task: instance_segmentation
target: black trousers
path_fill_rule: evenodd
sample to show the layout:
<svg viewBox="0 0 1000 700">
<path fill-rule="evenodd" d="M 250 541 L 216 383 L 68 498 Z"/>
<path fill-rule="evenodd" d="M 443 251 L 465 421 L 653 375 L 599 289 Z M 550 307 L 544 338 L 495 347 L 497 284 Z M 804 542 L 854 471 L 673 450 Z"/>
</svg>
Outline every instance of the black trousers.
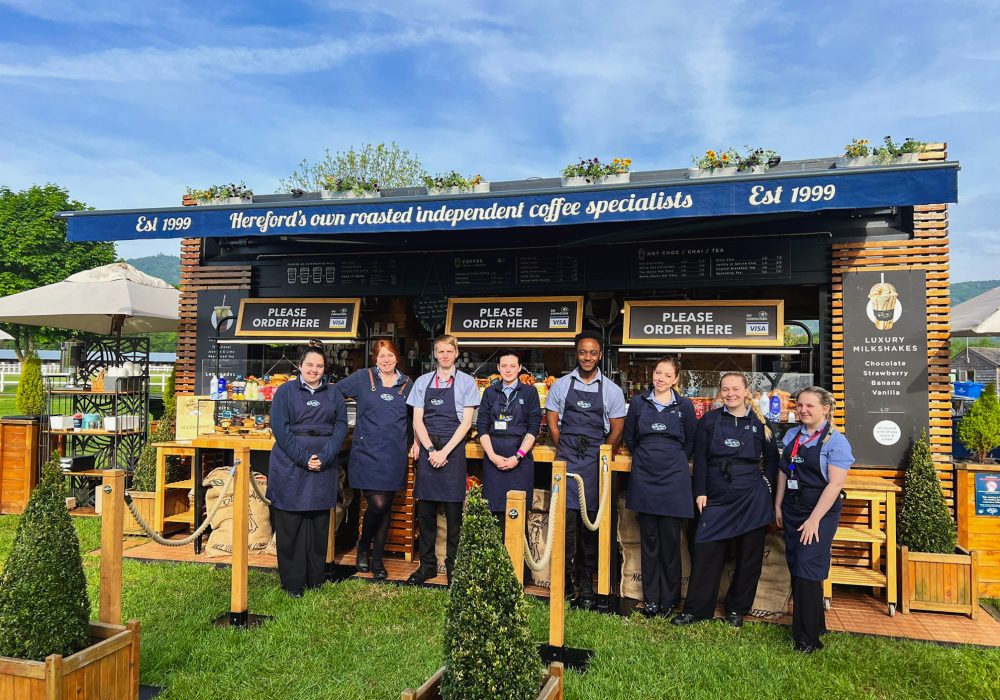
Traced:
<svg viewBox="0 0 1000 700">
<path fill-rule="evenodd" d="M 598 568 L 598 533 L 585 527 L 579 510 L 566 510 L 565 545 L 565 589 L 567 593 L 573 590 L 575 582 L 578 589 L 582 586 L 584 581 L 592 584 L 592 578 Z M 596 518 L 597 511 L 588 511 L 588 517 L 592 523 Z"/>
<path fill-rule="evenodd" d="M 437 514 L 439 506 L 443 508 L 445 513 L 447 530 L 446 568 L 449 573 L 453 570 L 459 542 L 462 520 L 462 510 L 463 504 L 459 502 L 444 502 L 424 500 L 418 500 L 417 505 L 417 516 L 420 529 L 419 549 L 421 569 L 437 571 L 437 562 L 435 548 L 437 529 Z"/>
<path fill-rule="evenodd" d="M 681 528 L 685 519 L 681 518 L 642 513 L 637 513 L 640 535 L 642 588 L 644 602 L 657 604 L 661 609 L 671 609 L 680 602 L 682 572 L 680 545 Z"/>
<path fill-rule="evenodd" d="M 306 588 L 319 588 L 325 581 L 325 569 L 330 520 L 330 510 L 288 511 L 271 507 L 272 526 L 275 532 L 279 575 L 282 588 L 288 592 L 296 593 L 301 592 Z"/>
<path fill-rule="evenodd" d="M 826 632 L 825 619 L 825 611 L 823 605 L 823 582 L 792 576 L 793 619 L 792 626 L 792 635 L 795 642 L 811 646 L 818 649 L 823 646 L 820 640 L 820 635 Z"/>
<path fill-rule="evenodd" d="M 684 611 L 698 618 L 710 618 L 714 616 L 722 572 L 728 547 L 732 544 L 735 554 L 735 571 L 724 604 L 726 614 L 733 613 L 744 615 L 750 611 L 755 597 L 761 571 L 766 530 L 765 526 L 732 538 L 717 541 L 696 543 Z"/>
</svg>

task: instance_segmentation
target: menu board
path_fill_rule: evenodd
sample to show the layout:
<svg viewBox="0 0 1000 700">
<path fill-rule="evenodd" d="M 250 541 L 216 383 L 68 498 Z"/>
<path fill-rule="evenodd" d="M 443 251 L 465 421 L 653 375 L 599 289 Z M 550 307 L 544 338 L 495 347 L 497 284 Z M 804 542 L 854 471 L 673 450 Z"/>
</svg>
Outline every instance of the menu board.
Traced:
<svg viewBox="0 0 1000 700">
<path fill-rule="evenodd" d="M 928 354 L 925 271 L 901 268 L 865 268 L 843 274 L 844 363 L 845 427 L 857 464 L 871 466 L 904 467 L 911 444 L 929 424 Z"/>
<path fill-rule="evenodd" d="M 203 290 L 198 292 L 197 301 L 198 314 L 197 319 L 196 356 L 201 362 L 196 391 L 200 394 L 209 394 L 212 376 L 225 377 L 228 381 L 246 372 L 247 346 L 217 341 L 234 338 L 236 328 L 236 318 L 233 310 L 246 298 L 248 290 Z"/>
<path fill-rule="evenodd" d="M 782 345 L 784 302 L 780 300 L 755 300 L 751 301 L 625 301 L 624 341 L 626 345 L 750 347 L 774 347 Z"/>
<path fill-rule="evenodd" d="M 583 297 L 559 297 L 475 298 L 449 299 L 446 326 L 446 332 L 459 338 L 516 338 L 549 339 L 572 338 L 582 329 Z"/>
<path fill-rule="evenodd" d="M 535 253 L 533 254 L 518 254 L 517 259 L 517 284 L 524 287 L 556 285 L 573 288 L 580 287 L 584 284 L 584 267 L 583 262 L 578 255 L 561 253 Z"/>
<path fill-rule="evenodd" d="M 660 244 L 641 245 L 636 250 L 632 276 L 634 283 L 643 284 L 674 282 L 687 280 L 768 279 L 785 279 L 791 276 L 790 258 L 791 242 L 786 240 L 724 241 L 715 240 L 704 243 Z"/>
<path fill-rule="evenodd" d="M 453 282 L 456 287 L 481 287 L 490 288 L 511 286 L 515 278 L 515 257 L 510 254 L 500 254 L 487 252 L 477 254 L 453 255 Z"/>
<path fill-rule="evenodd" d="M 314 289 L 335 288 L 371 288 L 392 287 L 398 283 L 398 264 L 395 257 L 359 256 L 351 256 L 329 261 L 298 261 L 284 263 L 284 276 L 280 283 L 282 287 L 304 293 Z M 267 280 L 273 284 L 278 280 Z"/>
<path fill-rule="evenodd" d="M 236 336 L 271 337 L 348 338 L 357 337 L 360 299 L 272 298 L 268 299 L 242 299 L 235 332 Z"/>
</svg>

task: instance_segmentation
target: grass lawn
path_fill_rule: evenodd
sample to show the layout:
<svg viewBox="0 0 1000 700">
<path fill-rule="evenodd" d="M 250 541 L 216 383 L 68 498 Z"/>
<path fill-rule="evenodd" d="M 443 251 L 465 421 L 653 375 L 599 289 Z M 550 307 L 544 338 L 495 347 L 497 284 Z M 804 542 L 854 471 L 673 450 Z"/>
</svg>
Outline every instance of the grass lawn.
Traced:
<svg viewBox="0 0 1000 700">
<path fill-rule="evenodd" d="M 275 619 L 261 628 L 243 631 L 216 629 L 210 621 L 229 607 L 229 571 L 188 564 L 144 564 L 124 561 L 124 616 L 142 621 L 141 682 L 166 687 L 163 700 L 212 699 L 398 698 L 403 687 L 420 685 L 441 663 L 441 633 L 447 593 L 443 591 L 349 581 L 324 587 L 296 601 L 281 593 L 276 574 L 250 572 L 250 612 L 274 615 Z M 626 619 L 572 611 L 567 614 L 567 644 L 597 651 L 587 674 L 568 673 L 567 697 L 600 700 L 623 698 L 895 698 L 996 698 L 1000 692 L 1000 651 L 935 645 L 833 633 L 825 636 L 826 650 L 808 657 L 791 652 L 787 628 L 766 624 L 748 624 L 738 631 L 716 621 L 688 629 L 676 628 L 663 619 L 648 621 L 638 616 Z M 84 550 L 98 547 L 99 519 L 74 519 Z M 7 557 L 16 526 L 17 516 L 1 516 L 0 521 L 0 560 Z M 542 641 L 547 633 L 547 607 L 531 600 L 531 623 L 535 638 Z M 84 558 L 96 617 L 98 560 L 90 556 Z"/>
<path fill-rule="evenodd" d="M 12 393 L 7 393 L 3 394 L 0 394 L 0 416 L 17 415 L 16 402 L 16 394 Z"/>
</svg>

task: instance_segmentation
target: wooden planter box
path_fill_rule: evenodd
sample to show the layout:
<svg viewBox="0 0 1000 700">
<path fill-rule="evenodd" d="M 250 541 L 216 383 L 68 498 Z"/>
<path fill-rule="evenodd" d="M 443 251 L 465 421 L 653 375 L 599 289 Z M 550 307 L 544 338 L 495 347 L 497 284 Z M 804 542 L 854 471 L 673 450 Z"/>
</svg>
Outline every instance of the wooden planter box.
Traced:
<svg viewBox="0 0 1000 700">
<path fill-rule="evenodd" d="M 943 554 L 911 552 L 906 546 L 900 547 L 901 589 L 901 609 L 904 614 L 915 610 L 964 613 L 974 620 L 979 607 L 978 592 L 977 552 L 968 552 L 957 547 L 956 554 Z"/>
<path fill-rule="evenodd" d="M 51 655 L 44 661 L 23 660 L 0 656 L 0 690 L 5 698 L 32 698 L 90 700 L 109 698 L 137 700 L 139 691 L 139 622 L 131 621 L 125 626 L 91 622 L 90 629 L 93 642 L 89 647 L 67 657 L 56 654 Z"/>
<path fill-rule="evenodd" d="M 0 420 L 0 514 L 19 514 L 24 511 L 31 493 L 37 483 L 38 469 L 37 459 L 38 455 L 39 422 L 33 419 L 5 418 Z"/>
<path fill-rule="evenodd" d="M 958 545 L 967 550 L 975 550 L 978 556 L 977 573 L 980 597 L 1000 598 L 1000 518 L 985 509 L 976 509 L 976 476 L 985 475 L 1000 477 L 1000 464 L 958 463 L 955 469 L 955 493 L 956 515 L 958 527 Z"/>
<path fill-rule="evenodd" d="M 134 504 L 145 522 L 150 526 L 155 528 L 155 518 L 156 492 L 130 491 L 130 495 Z M 123 529 L 123 533 L 127 535 L 145 535 L 145 531 L 140 527 L 138 523 L 132 515 L 130 510 L 126 509 Z"/>
<path fill-rule="evenodd" d="M 554 662 L 548 668 L 541 690 L 537 696 L 537 700 L 563 700 L 563 678 L 564 668 L 562 663 Z M 441 700 L 440 687 L 445 668 L 442 667 L 418 689 L 409 689 L 402 691 L 401 700 Z"/>
</svg>

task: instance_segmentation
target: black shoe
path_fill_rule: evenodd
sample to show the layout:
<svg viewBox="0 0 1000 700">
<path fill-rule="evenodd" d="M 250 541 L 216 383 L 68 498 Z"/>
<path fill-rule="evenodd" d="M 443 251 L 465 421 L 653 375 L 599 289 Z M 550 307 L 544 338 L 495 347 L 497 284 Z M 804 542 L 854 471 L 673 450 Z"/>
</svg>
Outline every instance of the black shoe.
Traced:
<svg viewBox="0 0 1000 700">
<path fill-rule="evenodd" d="M 304 591 L 300 590 L 285 590 L 285 592 L 289 597 L 294 598 L 302 598 L 304 595 Z"/>
<path fill-rule="evenodd" d="M 682 612 L 675 615 L 671 621 L 671 624 L 682 626 L 685 626 L 697 623 L 703 621 L 703 618 L 699 618 L 692 614 L 686 612 Z"/>
<path fill-rule="evenodd" d="M 446 573 L 447 585 L 450 586 L 452 582 L 452 571 L 447 569 Z"/>
<path fill-rule="evenodd" d="M 725 619 L 732 627 L 737 628 L 742 627 L 744 620 L 743 615 L 736 612 L 731 612 L 726 614 Z"/>
<path fill-rule="evenodd" d="M 434 578 L 437 574 L 436 569 L 422 567 L 415 571 L 407 580 L 408 585 L 422 585 L 429 579 Z"/>
<path fill-rule="evenodd" d="M 641 610 L 642 614 L 647 618 L 651 618 L 660 614 L 661 614 L 661 609 L 659 605 L 655 603 L 646 603 Z"/>
<path fill-rule="evenodd" d="M 356 567 L 359 572 L 366 573 L 371 570 L 369 559 L 368 549 L 366 548 L 359 547 L 357 551 L 356 563 Z"/>
<path fill-rule="evenodd" d="M 372 566 L 373 580 L 386 580 L 388 576 L 387 570 L 385 568 L 383 562 L 375 562 Z"/>
<path fill-rule="evenodd" d="M 596 603 L 596 596 L 594 592 L 591 577 L 587 574 L 580 583 L 580 590 L 577 602 L 578 606 L 586 610 L 591 609 Z"/>
<path fill-rule="evenodd" d="M 816 647 L 803 642 L 796 642 L 794 649 L 798 652 L 805 654 L 810 654 L 815 652 L 819 650 L 823 646 Z"/>
</svg>

